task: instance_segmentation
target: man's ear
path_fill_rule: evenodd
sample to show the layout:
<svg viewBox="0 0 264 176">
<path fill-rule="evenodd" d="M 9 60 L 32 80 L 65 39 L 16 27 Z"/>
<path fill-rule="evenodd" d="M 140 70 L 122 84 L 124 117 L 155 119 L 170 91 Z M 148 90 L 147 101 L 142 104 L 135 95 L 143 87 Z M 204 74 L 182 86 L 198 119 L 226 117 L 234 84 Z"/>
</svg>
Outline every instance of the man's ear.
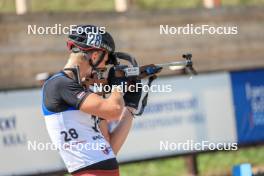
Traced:
<svg viewBox="0 0 264 176">
<path fill-rule="evenodd" d="M 97 51 L 93 51 L 95 52 L 92 52 L 91 57 L 93 63 L 95 63 L 98 57 L 99 53 Z"/>
</svg>

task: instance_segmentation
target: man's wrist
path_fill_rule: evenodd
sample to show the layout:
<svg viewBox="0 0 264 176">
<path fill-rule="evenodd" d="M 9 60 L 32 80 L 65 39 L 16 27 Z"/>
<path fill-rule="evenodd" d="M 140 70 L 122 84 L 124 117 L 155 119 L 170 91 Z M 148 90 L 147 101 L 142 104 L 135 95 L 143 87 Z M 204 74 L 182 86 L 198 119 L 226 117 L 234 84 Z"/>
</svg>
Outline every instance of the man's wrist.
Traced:
<svg viewBox="0 0 264 176">
<path fill-rule="evenodd" d="M 136 111 L 137 110 L 131 107 L 126 106 L 127 110 L 131 115 L 133 117 L 134 119 L 134 116 Z"/>
</svg>

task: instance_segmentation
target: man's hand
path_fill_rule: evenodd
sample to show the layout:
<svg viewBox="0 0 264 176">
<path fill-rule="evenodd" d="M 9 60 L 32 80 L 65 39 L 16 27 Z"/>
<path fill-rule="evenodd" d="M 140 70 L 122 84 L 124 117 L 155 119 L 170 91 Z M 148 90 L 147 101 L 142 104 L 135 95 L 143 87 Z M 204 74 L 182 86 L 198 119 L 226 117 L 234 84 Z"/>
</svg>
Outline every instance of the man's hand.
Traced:
<svg viewBox="0 0 264 176">
<path fill-rule="evenodd" d="M 125 107 L 126 106 L 136 109 L 134 110 L 137 110 L 142 93 L 141 80 L 139 80 L 135 78 L 129 81 L 130 86 L 134 86 L 134 90 L 129 91 L 124 94 Z"/>
<path fill-rule="evenodd" d="M 121 85 L 122 83 L 124 84 L 127 80 L 126 78 L 116 77 L 115 72 L 115 68 L 113 67 L 111 67 L 109 71 L 107 79 L 108 83 L 108 85 L 112 87 L 114 85 Z"/>
<path fill-rule="evenodd" d="M 114 67 L 111 67 L 108 74 L 108 84 L 111 86 L 116 85 L 120 85 L 123 83 L 124 86 L 127 81 L 127 83 L 128 89 L 124 89 L 124 90 L 128 90 L 126 93 L 125 91 L 124 97 L 125 105 L 134 109 L 137 110 L 141 96 L 142 93 L 141 80 L 140 80 L 136 78 L 130 78 L 122 77 L 124 78 L 116 77 Z M 132 90 L 129 88 L 131 86 L 135 88 Z M 129 91 L 130 89 L 131 91 Z"/>
<path fill-rule="evenodd" d="M 105 99 L 94 93 L 91 93 L 83 102 L 80 108 L 80 110 L 81 110 L 87 113 L 95 115 L 107 120 L 119 120 L 120 118 L 125 104 L 123 98 L 122 91 L 119 86 L 116 86 L 112 88 L 112 92 L 110 96 L 109 97 Z M 111 85 L 120 85 L 122 81 L 115 77 L 113 68 L 109 75 L 108 80 L 109 81 Z"/>
</svg>

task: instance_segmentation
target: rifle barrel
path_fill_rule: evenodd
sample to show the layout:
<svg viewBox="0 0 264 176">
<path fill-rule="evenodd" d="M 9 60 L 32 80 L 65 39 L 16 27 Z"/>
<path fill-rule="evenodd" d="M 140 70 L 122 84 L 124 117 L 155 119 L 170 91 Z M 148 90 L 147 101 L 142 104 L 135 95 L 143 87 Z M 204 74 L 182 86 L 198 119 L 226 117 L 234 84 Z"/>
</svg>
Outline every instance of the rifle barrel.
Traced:
<svg viewBox="0 0 264 176">
<path fill-rule="evenodd" d="M 182 67 L 187 66 L 188 62 L 189 61 L 183 60 L 185 61 L 181 61 L 169 62 L 167 63 L 155 64 L 156 66 L 163 67 L 178 66 L 184 66 Z"/>
</svg>

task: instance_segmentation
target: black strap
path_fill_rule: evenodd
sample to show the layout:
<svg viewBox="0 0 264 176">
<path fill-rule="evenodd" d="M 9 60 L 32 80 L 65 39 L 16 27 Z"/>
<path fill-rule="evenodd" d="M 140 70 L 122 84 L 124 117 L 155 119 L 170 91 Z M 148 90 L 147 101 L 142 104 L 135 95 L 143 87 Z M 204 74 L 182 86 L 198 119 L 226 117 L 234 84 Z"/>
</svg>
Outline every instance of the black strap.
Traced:
<svg viewBox="0 0 264 176">
<path fill-rule="evenodd" d="M 147 105 L 148 96 L 149 92 L 147 92 L 144 97 L 142 101 L 142 105 L 138 113 L 134 114 L 135 115 L 139 116 L 143 114 L 144 110 Z M 146 84 L 150 87 L 153 81 L 154 80 L 158 77 L 155 75 L 151 75 L 153 76 L 150 76 L 148 80 L 148 84 Z"/>
<path fill-rule="evenodd" d="M 75 66 L 74 68 L 65 68 L 62 70 L 68 71 L 72 71 L 74 78 L 74 80 L 78 82 L 80 84 L 81 84 L 80 75 L 80 73 L 79 66 Z"/>
<path fill-rule="evenodd" d="M 102 54 L 100 54 L 99 59 L 95 62 L 97 63 L 93 63 L 91 58 L 89 59 L 89 63 L 92 67 L 93 69 L 97 69 L 96 68 L 103 60 L 105 56 L 106 52 L 107 51 L 102 51 Z"/>
</svg>

